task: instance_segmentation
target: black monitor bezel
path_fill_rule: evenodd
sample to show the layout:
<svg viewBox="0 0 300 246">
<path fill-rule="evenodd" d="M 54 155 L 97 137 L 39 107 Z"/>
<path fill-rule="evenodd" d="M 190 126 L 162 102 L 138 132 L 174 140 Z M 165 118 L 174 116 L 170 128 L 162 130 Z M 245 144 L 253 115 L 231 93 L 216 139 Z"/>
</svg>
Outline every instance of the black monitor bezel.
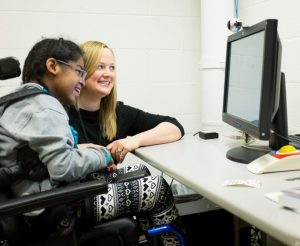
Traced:
<svg viewBox="0 0 300 246">
<path fill-rule="evenodd" d="M 277 103 L 275 102 L 277 87 L 278 83 L 273 82 L 279 79 L 277 72 L 280 68 L 280 64 L 277 63 L 278 47 L 277 27 L 278 21 L 274 19 L 269 19 L 258 23 L 239 32 L 229 36 L 227 40 L 226 65 L 225 70 L 225 77 L 224 90 L 223 105 L 222 120 L 226 123 L 260 140 L 269 140 L 270 134 L 272 116 L 274 113 L 275 107 Z M 227 101 L 229 82 L 230 58 L 231 44 L 236 41 L 255 34 L 262 31 L 265 31 L 264 46 L 262 83 L 260 99 L 259 125 L 258 127 L 238 117 L 227 112 Z M 274 101 L 270 101 L 270 99 L 274 99 Z"/>
</svg>

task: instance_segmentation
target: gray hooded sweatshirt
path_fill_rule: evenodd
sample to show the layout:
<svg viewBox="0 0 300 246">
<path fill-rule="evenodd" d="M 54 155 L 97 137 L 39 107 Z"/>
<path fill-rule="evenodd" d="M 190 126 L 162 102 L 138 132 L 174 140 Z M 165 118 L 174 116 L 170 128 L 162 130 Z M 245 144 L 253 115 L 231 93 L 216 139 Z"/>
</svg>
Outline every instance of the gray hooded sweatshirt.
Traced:
<svg viewBox="0 0 300 246">
<path fill-rule="evenodd" d="M 35 96 L 31 96 L 10 105 L 4 110 L 4 106 L 0 106 L 0 166 L 10 167 L 16 164 L 17 152 L 16 148 L 21 145 L 27 142 L 30 148 L 38 153 L 40 159 L 46 166 L 48 170 L 50 178 L 40 182 L 36 182 L 28 180 L 19 180 L 14 183 L 11 188 L 15 196 L 21 196 L 55 188 L 59 182 L 75 182 L 84 177 L 89 173 L 94 171 L 98 171 L 106 167 L 111 157 L 109 151 L 104 148 L 90 148 L 78 149 L 74 148 L 74 138 L 70 129 L 69 123 L 69 119 L 62 105 L 55 97 L 45 94 L 40 94 Z M 27 87 L 36 87 L 42 89 L 43 87 L 34 83 L 27 83 L 16 90 L 24 89 Z"/>
</svg>

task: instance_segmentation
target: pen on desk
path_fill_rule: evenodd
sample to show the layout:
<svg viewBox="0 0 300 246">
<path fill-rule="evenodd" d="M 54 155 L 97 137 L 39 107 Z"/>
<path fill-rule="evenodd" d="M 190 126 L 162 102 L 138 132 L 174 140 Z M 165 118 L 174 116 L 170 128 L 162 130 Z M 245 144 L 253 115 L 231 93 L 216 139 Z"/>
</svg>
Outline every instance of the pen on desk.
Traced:
<svg viewBox="0 0 300 246">
<path fill-rule="evenodd" d="M 289 181 L 300 180 L 300 177 L 293 177 L 295 178 L 290 178 L 284 180 Z"/>
</svg>

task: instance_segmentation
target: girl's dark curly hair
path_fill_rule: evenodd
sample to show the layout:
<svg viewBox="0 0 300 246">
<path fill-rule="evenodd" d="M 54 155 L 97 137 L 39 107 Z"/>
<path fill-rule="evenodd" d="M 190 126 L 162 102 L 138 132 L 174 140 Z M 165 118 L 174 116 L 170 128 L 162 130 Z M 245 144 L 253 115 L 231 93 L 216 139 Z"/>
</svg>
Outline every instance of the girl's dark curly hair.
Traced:
<svg viewBox="0 0 300 246">
<path fill-rule="evenodd" d="M 37 82 L 43 84 L 42 79 L 46 72 L 46 62 L 48 58 L 53 58 L 67 62 L 70 61 L 76 61 L 81 58 L 83 54 L 81 48 L 76 44 L 70 40 L 66 40 L 62 38 L 57 39 L 44 39 L 35 44 L 29 53 L 25 61 L 22 74 L 22 78 L 23 84 L 30 82 Z"/>
</svg>

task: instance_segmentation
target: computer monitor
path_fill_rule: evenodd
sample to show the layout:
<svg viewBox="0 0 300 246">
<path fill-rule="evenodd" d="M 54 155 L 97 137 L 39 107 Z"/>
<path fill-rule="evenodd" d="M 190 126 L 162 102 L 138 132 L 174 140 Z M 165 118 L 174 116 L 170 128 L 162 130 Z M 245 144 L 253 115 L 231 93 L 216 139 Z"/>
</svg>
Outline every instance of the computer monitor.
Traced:
<svg viewBox="0 0 300 246">
<path fill-rule="evenodd" d="M 269 19 L 249 27 L 245 28 L 237 33 L 229 36 L 227 40 L 227 47 L 225 76 L 222 121 L 236 128 L 245 133 L 246 141 L 240 146 L 229 150 L 226 155 L 228 159 L 242 163 L 249 163 L 270 151 L 279 149 L 281 146 L 286 145 L 288 137 L 285 80 L 284 74 L 281 71 L 281 42 L 277 30 L 278 21 L 274 19 Z M 249 146 L 247 142 L 249 135 L 256 139 L 269 141 L 265 148 L 255 147 Z"/>
</svg>

